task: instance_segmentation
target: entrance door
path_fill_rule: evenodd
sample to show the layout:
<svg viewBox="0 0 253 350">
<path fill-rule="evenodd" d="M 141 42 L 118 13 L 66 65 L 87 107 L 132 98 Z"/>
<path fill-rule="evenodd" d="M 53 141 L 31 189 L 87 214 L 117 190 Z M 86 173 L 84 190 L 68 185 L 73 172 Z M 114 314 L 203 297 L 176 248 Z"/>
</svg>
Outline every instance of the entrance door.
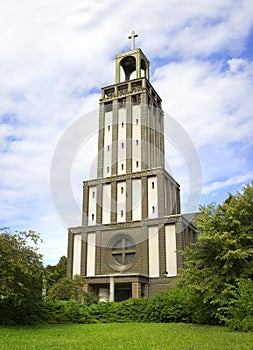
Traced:
<svg viewBox="0 0 253 350">
<path fill-rule="evenodd" d="M 132 297 L 132 288 L 131 283 L 121 283 L 123 284 L 117 283 L 115 286 L 115 301 L 119 301 L 118 302 L 128 299 Z"/>
</svg>

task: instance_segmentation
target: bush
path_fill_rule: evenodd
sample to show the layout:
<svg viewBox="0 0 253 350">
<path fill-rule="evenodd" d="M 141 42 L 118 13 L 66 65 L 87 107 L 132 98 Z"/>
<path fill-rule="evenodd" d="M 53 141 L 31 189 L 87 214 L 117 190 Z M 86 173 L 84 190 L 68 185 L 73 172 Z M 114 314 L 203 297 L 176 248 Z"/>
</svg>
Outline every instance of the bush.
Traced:
<svg viewBox="0 0 253 350">
<path fill-rule="evenodd" d="M 228 305 L 224 307 L 219 310 L 222 314 L 223 311 L 223 317 L 221 314 L 221 320 L 223 320 L 231 329 L 235 330 L 248 331 L 253 330 L 253 281 L 250 279 L 245 279 L 241 278 L 238 282 L 234 289 L 231 290 L 231 296 L 228 300 Z"/>
<path fill-rule="evenodd" d="M 88 306 L 79 304 L 74 301 L 66 301 L 60 300 L 62 301 L 55 301 L 45 302 L 43 305 L 43 311 L 41 319 L 45 322 L 52 323 L 94 323 L 97 321 L 91 317 Z"/>
<path fill-rule="evenodd" d="M 42 306 L 40 316 L 42 321 L 50 323 L 111 323 L 115 322 L 119 323 L 136 322 L 179 322 L 203 324 L 211 324 L 224 323 L 234 330 L 239 330 L 248 331 L 253 329 L 253 282 L 249 279 L 240 279 L 237 285 L 230 290 L 230 295 L 227 299 L 227 304 L 219 309 L 219 319 L 212 314 L 213 306 L 203 302 L 203 295 L 193 290 L 188 287 L 176 286 L 149 299 L 129 299 L 119 303 L 114 302 L 94 304 L 89 305 L 85 304 L 81 304 L 73 300 L 69 301 L 61 300 L 44 302 Z M 3 314 L 5 310 L 0 310 Z"/>
<path fill-rule="evenodd" d="M 146 320 L 146 310 L 148 303 L 148 299 L 129 299 L 124 301 L 115 303 L 116 302 L 108 303 L 101 303 L 97 305 L 93 304 L 90 309 L 91 311 L 91 315 L 95 318 L 100 322 L 105 323 L 116 322 L 120 323 L 133 322 L 142 322 Z"/>
<path fill-rule="evenodd" d="M 150 322 L 192 322 L 192 313 L 194 306 L 192 302 L 193 300 L 191 292 L 185 288 L 173 287 L 172 289 L 163 292 L 149 299 L 149 301 L 146 313 L 147 320 Z"/>
</svg>

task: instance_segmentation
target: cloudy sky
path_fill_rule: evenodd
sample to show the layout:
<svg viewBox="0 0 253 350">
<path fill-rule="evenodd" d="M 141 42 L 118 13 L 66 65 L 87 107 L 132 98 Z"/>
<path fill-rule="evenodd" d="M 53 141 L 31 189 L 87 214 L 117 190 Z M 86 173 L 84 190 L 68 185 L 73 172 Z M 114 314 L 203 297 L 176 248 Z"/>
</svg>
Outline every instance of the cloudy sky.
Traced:
<svg viewBox="0 0 253 350">
<path fill-rule="evenodd" d="M 135 44 L 142 49 L 151 63 L 151 82 L 163 100 L 163 109 L 177 123 L 192 142 L 198 155 L 202 171 L 200 203 L 221 202 L 226 198 L 228 192 L 234 193 L 253 178 L 252 160 L 253 156 L 253 2 L 249 0 L 141 0 L 137 1 L 95 0 L 36 0 L 2 0 L 0 15 L 0 41 L 1 45 L 0 68 L 0 227 L 7 226 L 14 230 L 35 230 L 41 233 L 44 242 L 41 248 L 46 263 L 55 264 L 62 255 L 66 255 L 68 224 L 59 213 L 52 189 L 58 176 L 60 185 L 62 176 L 59 168 L 55 171 L 55 154 L 63 137 L 78 129 L 83 135 L 83 145 L 75 145 L 75 152 L 70 163 L 66 162 L 63 147 L 59 151 L 64 164 L 69 167 L 70 183 L 78 208 L 81 204 L 82 181 L 93 176 L 96 153 L 96 111 L 100 95 L 100 88 L 114 83 L 114 54 L 131 49 L 128 35 L 134 30 L 139 34 Z M 166 156 L 167 166 L 181 185 L 182 207 L 186 201 L 192 176 L 190 158 L 185 157 L 179 141 L 175 143 L 168 135 L 166 141 Z M 67 189 L 63 186 L 57 189 L 64 195 Z M 165 119 L 166 129 L 170 130 L 169 118 Z M 78 218 L 75 225 L 81 225 Z"/>
</svg>

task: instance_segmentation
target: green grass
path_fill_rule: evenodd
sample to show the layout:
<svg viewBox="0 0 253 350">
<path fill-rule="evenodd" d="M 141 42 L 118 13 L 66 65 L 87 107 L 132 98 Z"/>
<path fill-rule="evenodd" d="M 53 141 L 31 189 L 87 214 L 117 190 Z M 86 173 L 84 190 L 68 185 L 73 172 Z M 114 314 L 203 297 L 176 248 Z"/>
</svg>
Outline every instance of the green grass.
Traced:
<svg viewBox="0 0 253 350">
<path fill-rule="evenodd" d="M 130 350 L 134 349 L 139 350 L 163 350 L 168 349 L 177 350 L 203 350 L 208 349 L 223 350 L 253 350 L 253 333 L 248 333 L 232 332 L 223 327 L 204 326 L 200 326 L 189 324 L 171 324 L 134 323 L 124 324 L 119 324 L 61 325 L 46 325 L 35 327 L 0 327 L 0 350 L 7 350 L 73 350 L 110 350 L 119 349 Z"/>
</svg>

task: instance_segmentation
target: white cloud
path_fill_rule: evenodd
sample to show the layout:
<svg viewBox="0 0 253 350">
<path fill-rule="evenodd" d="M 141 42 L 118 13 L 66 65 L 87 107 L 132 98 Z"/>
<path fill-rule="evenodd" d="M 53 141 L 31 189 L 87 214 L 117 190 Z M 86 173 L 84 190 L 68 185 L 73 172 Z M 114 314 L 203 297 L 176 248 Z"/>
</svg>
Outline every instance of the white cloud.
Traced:
<svg viewBox="0 0 253 350">
<path fill-rule="evenodd" d="M 249 174 L 235 176 L 225 180 L 226 181 L 219 181 L 210 183 L 212 184 L 207 184 L 203 189 L 203 194 L 208 195 L 212 193 L 216 192 L 221 189 L 227 188 L 231 186 L 237 185 L 241 185 L 242 183 L 246 183 L 252 181 L 253 175 L 253 173 L 247 173 Z"/>
</svg>

